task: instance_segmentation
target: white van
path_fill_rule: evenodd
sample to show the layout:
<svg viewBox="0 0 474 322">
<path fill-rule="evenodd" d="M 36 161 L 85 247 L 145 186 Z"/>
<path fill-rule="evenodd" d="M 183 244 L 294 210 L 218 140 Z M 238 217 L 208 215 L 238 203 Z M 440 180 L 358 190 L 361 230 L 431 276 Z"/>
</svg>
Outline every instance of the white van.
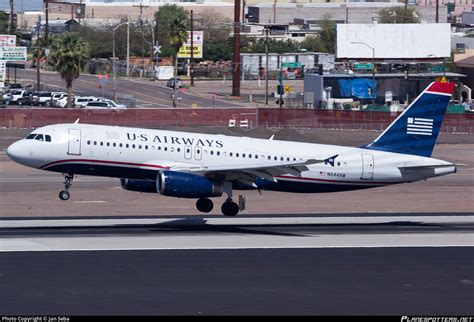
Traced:
<svg viewBox="0 0 474 322">
<path fill-rule="evenodd" d="M 99 100 L 99 98 L 92 96 L 78 96 L 74 98 L 74 104 L 73 102 L 74 107 L 78 107 L 82 108 L 86 106 L 88 102 L 97 101 Z"/>
</svg>

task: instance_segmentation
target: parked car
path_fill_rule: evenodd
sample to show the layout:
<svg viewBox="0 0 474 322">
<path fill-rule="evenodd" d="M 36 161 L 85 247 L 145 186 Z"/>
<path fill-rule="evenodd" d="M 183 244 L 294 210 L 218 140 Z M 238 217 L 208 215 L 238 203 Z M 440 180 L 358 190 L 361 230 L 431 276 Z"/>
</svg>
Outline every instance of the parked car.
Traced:
<svg viewBox="0 0 474 322">
<path fill-rule="evenodd" d="M 10 98 L 9 100 L 10 104 L 15 104 L 22 105 L 22 102 L 30 99 L 24 97 L 27 96 L 32 95 L 32 92 L 25 90 L 14 90 L 10 92 Z"/>
<path fill-rule="evenodd" d="M 67 95 L 64 96 L 56 100 L 54 104 L 55 104 L 55 107 L 64 108 L 67 106 Z M 74 107 L 74 103 L 75 97 L 73 94 L 71 98 L 72 106 L 73 107 Z"/>
<path fill-rule="evenodd" d="M 172 88 L 175 86 L 175 81 L 174 76 L 167 81 L 167 87 Z M 184 85 L 183 84 L 182 80 L 178 77 L 176 79 L 176 88 L 180 88 Z"/>
<path fill-rule="evenodd" d="M 98 114 L 103 113 L 107 113 L 113 112 L 111 113 L 115 115 L 123 112 L 128 108 L 124 105 L 118 104 L 110 100 L 102 100 L 100 101 L 94 101 L 88 102 L 84 109 L 87 110 L 87 115 Z"/>
<path fill-rule="evenodd" d="M 51 106 L 52 93 L 50 92 L 41 91 L 39 92 L 35 92 L 33 95 L 33 101 L 34 105 L 41 106 Z"/>
<path fill-rule="evenodd" d="M 58 100 L 59 100 L 64 97 L 67 97 L 67 93 L 63 92 L 52 92 L 51 101 L 51 106 L 54 107 L 59 107 L 58 104 Z"/>
<path fill-rule="evenodd" d="M 74 107 L 78 107 L 82 108 L 84 107 L 89 103 L 87 102 L 98 101 L 99 99 L 99 98 L 92 96 L 84 97 L 86 96 L 78 96 L 74 98 Z"/>
</svg>

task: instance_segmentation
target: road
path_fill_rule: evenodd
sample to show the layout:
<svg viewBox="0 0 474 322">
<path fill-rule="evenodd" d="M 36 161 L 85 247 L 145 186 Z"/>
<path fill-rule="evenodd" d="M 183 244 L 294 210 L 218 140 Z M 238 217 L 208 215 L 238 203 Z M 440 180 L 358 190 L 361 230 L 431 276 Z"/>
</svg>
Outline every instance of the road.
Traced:
<svg viewBox="0 0 474 322">
<path fill-rule="evenodd" d="M 246 315 L 250 314 L 277 315 L 374 315 L 472 315 L 474 296 L 474 242 L 472 236 L 474 226 L 473 213 L 459 215 L 427 213 L 421 216 L 373 214 L 348 215 L 278 216 L 227 218 L 154 217 L 45 219 L 34 217 L 0 221 L 0 273 L 1 314 L 122 315 Z"/>
<path fill-rule="evenodd" d="M 165 83 L 161 81 L 154 82 L 143 79 L 127 79 L 118 77 L 116 80 L 116 91 L 117 95 L 130 95 L 135 97 L 136 103 L 136 107 L 153 108 L 172 108 L 172 89 L 165 86 Z M 235 102 L 221 99 L 207 92 L 203 89 L 199 90 L 190 89 L 185 93 L 180 93 L 181 99 L 178 100 L 178 107 L 190 107 L 194 104 L 199 107 L 218 107 L 222 108 L 239 107 L 245 107 L 245 104 L 241 104 L 237 99 Z M 81 74 L 81 76 L 73 82 L 73 90 L 76 95 L 87 96 L 102 96 L 102 91 L 99 87 L 97 75 Z M 65 85 L 58 73 L 52 72 L 41 72 L 41 82 L 46 90 L 55 91 L 65 91 Z M 36 69 L 26 69 L 18 73 L 18 78 L 36 83 Z M 108 82 L 104 87 L 104 92 L 107 96 L 112 97 L 113 87 L 113 83 L 111 77 Z"/>
</svg>

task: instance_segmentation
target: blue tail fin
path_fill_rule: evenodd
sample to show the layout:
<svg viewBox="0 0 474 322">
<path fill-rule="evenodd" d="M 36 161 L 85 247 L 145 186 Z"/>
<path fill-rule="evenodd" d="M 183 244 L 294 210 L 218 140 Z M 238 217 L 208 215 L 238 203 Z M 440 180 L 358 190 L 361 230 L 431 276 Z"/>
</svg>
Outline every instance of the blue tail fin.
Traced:
<svg viewBox="0 0 474 322">
<path fill-rule="evenodd" d="M 430 157 L 432 153 L 446 110 L 454 88 L 455 83 L 437 82 L 432 82 L 410 105 L 381 135 L 372 142 L 363 148 L 378 150 L 422 156 Z"/>
</svg>

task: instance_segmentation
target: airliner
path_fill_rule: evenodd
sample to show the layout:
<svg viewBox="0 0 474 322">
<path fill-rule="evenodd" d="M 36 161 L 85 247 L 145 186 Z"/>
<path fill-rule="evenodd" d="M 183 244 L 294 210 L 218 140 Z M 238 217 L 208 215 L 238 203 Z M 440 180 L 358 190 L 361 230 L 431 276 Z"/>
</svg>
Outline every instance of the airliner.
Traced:
<svg viewBox="0 0 474 322">
<path fill-rule="evenodd" d="M 75 175 L 86 175 L 119 178 L 123 188 L 130 191 L 156 193 L 172 197 L 197 199 L 196 206 L 198 211 L 206 213 L 213 209 L 213 201 L 209 198 L 227 196 L 221 207 L 222 214 L 233 217 L 239 213 L 239 205 L 232 200 L 234 190 L 248 190 L 252 189 L 302 193 L 315 193 L 345 191 L 371 188 L 428 179 L 456 172 L 456 164 L 441 160 L 430 158 L 455 84 L 446 82 L 432 82 L 392 124 L 372 142 L 359 147 L 352 147 L 283 141 L 272 138 L 263 139 L 125 127 L 82 124 L 78 120 L 74 123 L 51 125 L 39 128 L 7 148 L 7 155 L 13 160 L 24 165 L 43 170 L 62 173 L 64 177 L 64 189 L 59 194 L 60 200 L 68 200 L 70 196 L 69 190 Z"/>
</svg>

